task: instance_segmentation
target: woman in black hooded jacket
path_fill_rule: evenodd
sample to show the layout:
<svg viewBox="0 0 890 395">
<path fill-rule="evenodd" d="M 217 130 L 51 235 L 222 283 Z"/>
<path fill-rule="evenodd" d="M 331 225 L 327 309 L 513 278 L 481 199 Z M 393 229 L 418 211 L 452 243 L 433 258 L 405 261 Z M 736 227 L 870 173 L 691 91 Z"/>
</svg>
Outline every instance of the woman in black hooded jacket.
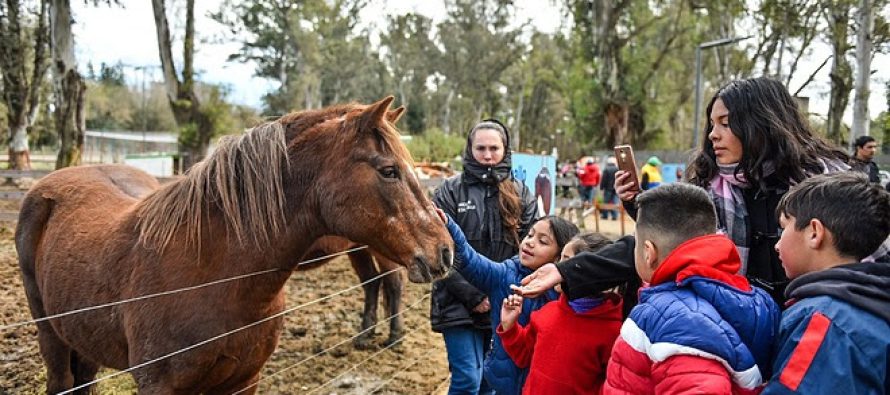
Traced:
<svg viewBox="0 0 890 395">
<path fill-rule="evenodd" d="M 470 244 L 477 252 L 499 263 L 517 254 L 519 243 L 536 217 L 536 205 L 531 191 L 523 184 L 513 179 L 511 172 L 511 152 L 509 146 L 509 132 L 504 125 L 494 119 L 487 119 L 474 126 L 469 133 L 463 156 L 464 172 L 445 181 L 436 191 L 433 198 L 434 204 L 450 216 L 464 232 Z M 452 272 L 449 276 L 433 284 L 430 316 L 432 329 L 443 334 L 452 375 L 449 394 L 481 394 L 492 393 L 482 379 L 483 358 L 490 345 L 489 302 L 484 294 L 470 284 L 458 273 Z"/>
</svg>

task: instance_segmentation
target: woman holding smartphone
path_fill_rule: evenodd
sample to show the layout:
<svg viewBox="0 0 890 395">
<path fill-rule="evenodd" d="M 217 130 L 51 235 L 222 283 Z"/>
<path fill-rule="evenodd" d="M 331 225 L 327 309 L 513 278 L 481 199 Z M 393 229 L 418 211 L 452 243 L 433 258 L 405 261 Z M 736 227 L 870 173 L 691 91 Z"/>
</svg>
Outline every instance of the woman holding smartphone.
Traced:
<svg viewBox="0 0 890 395">
<path fill-rule="evenodd" d="M 693 157 L 686 174 L 686 181 L 706 189 L 709 193 L 716 207 L 720 230 L 734 242 L 742 259 L 741 273 L 754 285 L 765 289 L 781 307 L 785 302 L 784 291 L 788 281 L 774 246 L 781 233 L 775 211 L 778 202 L 791 186 L 812 175 L 848 169 L 846 153 L 815 136 L 794 99 L 780 82 L 765 78 L 732 81 L 723 87 L 711 98 L 706 111 L 707 123 L 701 148 Z M 623 201 L 631 203 L 639 192 L 635 190 L 625 171 L 616 175 L 616 190 Z"/>
</svg>

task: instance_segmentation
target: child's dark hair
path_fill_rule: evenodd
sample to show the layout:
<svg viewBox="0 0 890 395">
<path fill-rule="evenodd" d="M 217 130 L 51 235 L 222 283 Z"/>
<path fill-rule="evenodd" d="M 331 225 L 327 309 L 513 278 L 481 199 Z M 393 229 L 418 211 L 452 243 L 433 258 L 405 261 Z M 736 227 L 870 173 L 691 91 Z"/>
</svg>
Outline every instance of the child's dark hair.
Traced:
<svg viewBox="0 0 890 395">
<path fill-rule="evenodd" d="M 592 232 L 579 234 L 572 238 L 568 244 L 574 245 L 574 253 L 579 254 L 583 252 L 591 252 L 596 251 L 603 247 L 612 243 L 613 242 L 600 233 Z"/>
<path fill-rule="evenodd" d="M 794 227 L 798 230 L 805 229 L 812 219 L 817 219 L 832 233 L 833 245 L 839 254 L 861 260 L 875 251 L 890 234 L 890 194 L 878 185 L 870 183 L 864 174 L 856 172 L 846 172 L 814 176 L 798 184 L 782 197 L 777 207 L 777 216 L 795 217 Z"/>
<path fill-rule="evenodd" d="M 656 239 L 660 242 L 659 247 L 669 251 L 686 241 L 696 237 L 716 233 L 717 220 L 714 205 L 706 191 L 699 187 L 684 183 L 674 183 L 661 186 L 644 192 L 637 196 L 636 203 L 638 209 L 637 222 L 638 243 L 643 238 Z"/>
<path fill-rule="evenodd" d="M 556 253 L 559 254 L 565 246 L 567 244 L 580 232 L 576 225 L 569 221 L 560 217 L 551 215 L 540 219 L 538 221 L 547 220 L 549 224 L 558 248 Z"/>
</svg>

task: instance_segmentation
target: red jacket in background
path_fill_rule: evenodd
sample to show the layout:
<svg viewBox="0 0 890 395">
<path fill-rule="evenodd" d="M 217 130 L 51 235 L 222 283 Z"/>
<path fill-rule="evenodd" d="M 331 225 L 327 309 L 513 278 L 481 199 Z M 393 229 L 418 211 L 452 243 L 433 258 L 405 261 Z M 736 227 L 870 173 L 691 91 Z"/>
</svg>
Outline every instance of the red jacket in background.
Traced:
<svg viewBox="0 0 890 395">
<path fill-rule="evenodd" d="M 593 164 L 588 164 L 583 167 L 579 169 L 577 173 L 579 178 L 580 184 L 583 186 L 595 186 L 599 185 L 601 177 L 601 173 L 599 167 L 596 163 L 591 163 Z"/>
<path fill-rule="evenodd" d="M 622 303 L 618 298 L 605 300 L 602 304 L 584 313 L 575 313 L 569 305 L 565 295 L 561 295 L 558 301 L 551 302 L 532 314 L 528 325 L 523 327 L 517 323 L 508 331 L 503 331 L 503 327 L 498 326 L 497 332 L 508 355 L 520 368 L 531 367 L 523 389 L 523 394 L 557 394 L 561 395 L 582 394 L 599 394 L 604 383 L 607 363 L 614 343 L 619 334 L 622 318 Z"/>
</svg>

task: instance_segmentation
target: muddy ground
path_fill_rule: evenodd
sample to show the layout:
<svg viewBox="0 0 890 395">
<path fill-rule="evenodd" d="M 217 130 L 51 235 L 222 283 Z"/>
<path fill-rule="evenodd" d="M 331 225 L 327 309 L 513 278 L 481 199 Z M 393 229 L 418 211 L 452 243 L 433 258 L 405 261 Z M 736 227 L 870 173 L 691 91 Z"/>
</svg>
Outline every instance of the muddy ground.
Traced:
<svg viewBox="0 0 890 395">
<path fill-rule="evenodd" d="M 384 350 L 382 344 L 388 334 L 388 326 L 382 324 L 377 331 L 377 349 L 357 350 L 350 341 L 300 365 L 280 373 L 276 373 L 351 337 L 358 332 L 363 296 L 360 288 L 326 301 L 297 310 L 287 316 L 277 349 L 264 368 L 264 380 L 259 386 L 258 394 L 295 394 L 312 392 L 319 394 L 365 394 L 373 392 L 383 394 L 419 394 L 440 393 L 447 385 L 448 372 L 444 345 L 440 335 L 431 331 L 428 318 L 429 304 L 429 284 L 413 284 L 406 281 L 403 303 L 406 337 L 402 344 Z M 0 394 L 31 394 L 44 393 L 45 371 L 38 350 L 36 328 L 31 325 L 0 332 Z M 0 326 L 31 319 L 20 277 L 13 240 L 14 224 L 0 222 Z M 346 258 L 338 258 L 316 270 L 295 273 L 288 282 L 288 307 L 296 306 L 357 284 L 358 280 Z M 130 394 L 136 391 L 129 375 L 123 375 L 99 384 L 98 394 Z M 381 318 L 386 315 L 382 307 L 378 313 Z M 114 372 L 105 369 L 99 376 Z"/>
</svg>

